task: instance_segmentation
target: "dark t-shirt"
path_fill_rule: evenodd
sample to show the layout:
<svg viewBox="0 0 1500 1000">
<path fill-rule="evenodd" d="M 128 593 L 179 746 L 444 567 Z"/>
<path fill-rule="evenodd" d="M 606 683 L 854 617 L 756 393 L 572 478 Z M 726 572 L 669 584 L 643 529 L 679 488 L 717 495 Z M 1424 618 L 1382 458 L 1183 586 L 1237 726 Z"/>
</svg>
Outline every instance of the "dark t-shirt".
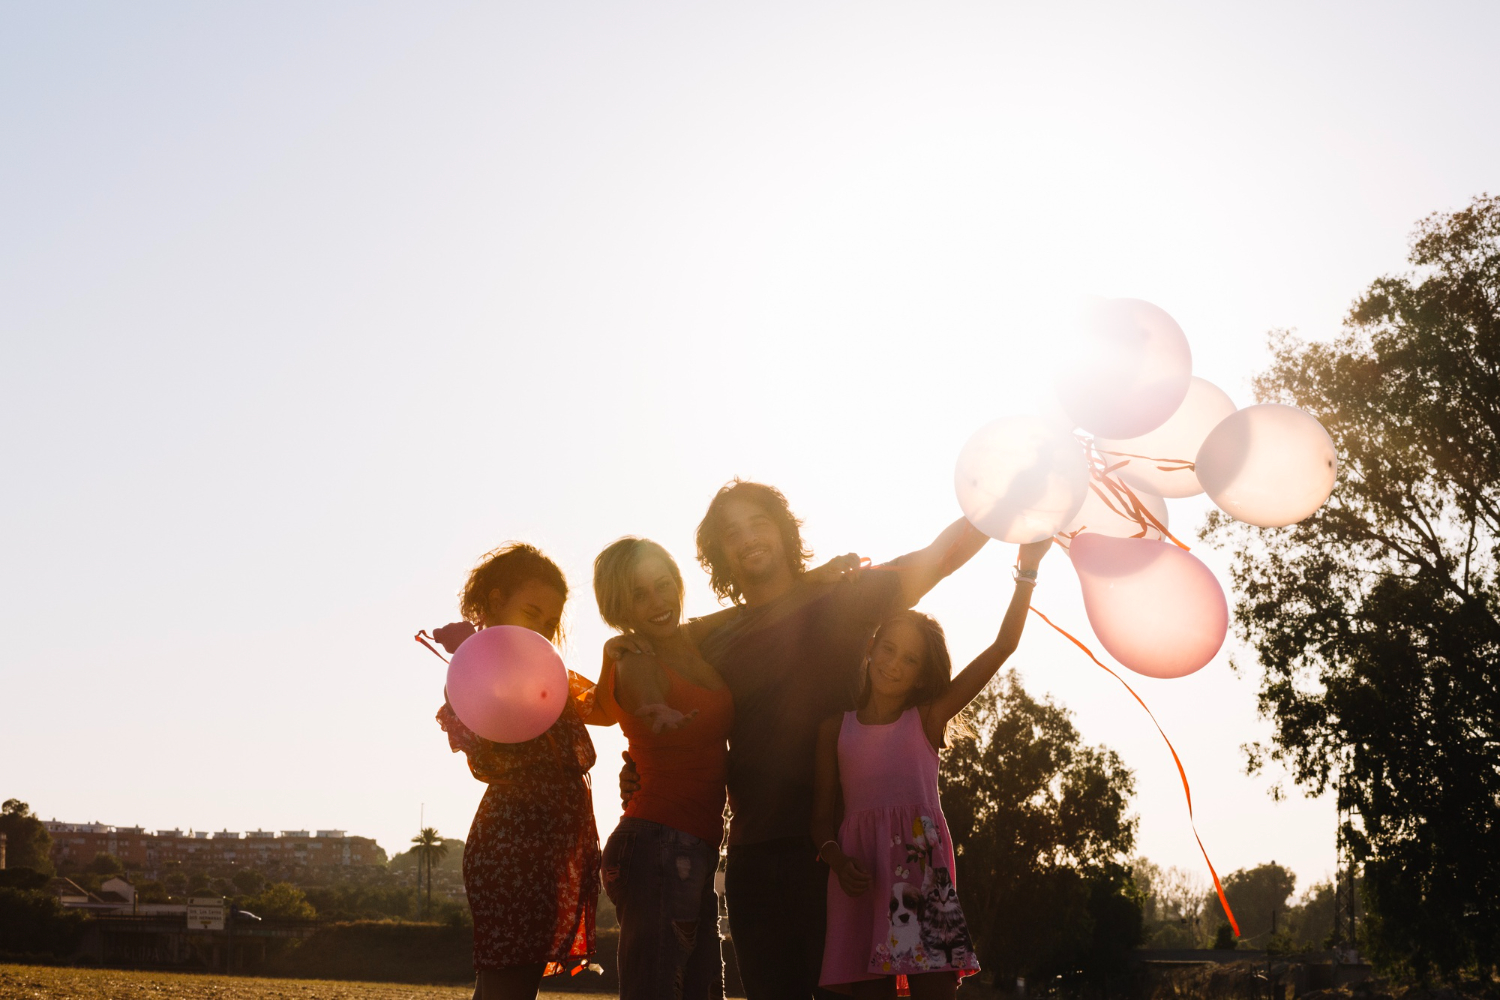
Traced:
<svg viewBox="0 0 1500 1000">
<path fill-rule="evenodd" d="M 851 708 L 867 643 L 877 625 L 902 607 L 900 577 L 893 571 L 865 569 L 834 583 L 801 585 L 769 605 L 744 609 L 701 641 L 700 653 L 718 670 L 734 697 L 735 712 L 728 757 L 728 792 L 732 815 L 729 842 L 740 845 L 809 834 L 812 810 L 814 761 L 817 732 L 822 719 Z"/>
</svg>

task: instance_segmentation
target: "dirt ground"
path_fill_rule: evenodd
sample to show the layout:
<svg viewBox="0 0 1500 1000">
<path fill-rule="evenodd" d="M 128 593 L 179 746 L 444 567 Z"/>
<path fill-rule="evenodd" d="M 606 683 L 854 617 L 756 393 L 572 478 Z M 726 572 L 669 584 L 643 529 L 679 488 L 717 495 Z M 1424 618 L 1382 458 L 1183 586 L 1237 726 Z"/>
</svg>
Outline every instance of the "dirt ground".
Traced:
<svg viewBox="0 0 1500 1000">
<path fill-rule="evenodd" d="M 38 966 L 0 965 L 0 1000 L 468 1000 L 473 994 L 471 988 L 351 982 L 236 977 L 174 973 L 81 969 Z M 604 995 L 542 992 L 540 1000 L 597 1000 Z"/>
</svg>

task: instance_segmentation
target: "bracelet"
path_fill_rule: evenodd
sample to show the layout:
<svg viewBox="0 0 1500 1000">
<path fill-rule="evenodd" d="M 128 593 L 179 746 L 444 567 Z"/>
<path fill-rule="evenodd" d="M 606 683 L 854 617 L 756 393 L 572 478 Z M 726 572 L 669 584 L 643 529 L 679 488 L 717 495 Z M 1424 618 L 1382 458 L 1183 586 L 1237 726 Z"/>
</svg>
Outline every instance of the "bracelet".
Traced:
<svg viewBox="0 0 1500 1000">
<path fill-rule="evenodd" d="M 835 838 L 824 841 L 818 850 L 818 855 L 821 859 L 823 851 L 830 843 L 837 847 L 840 846 Z"/>
<path fill-rule="evenodd" d="M 1038 571 L 1034 569 L 1030 570 L 1022 570 L 1018 568 L 1013 571 L 1013 579 L 1018 584 L 1025 582 L 1035 586 L 1038 580 Z"/>
</svg>

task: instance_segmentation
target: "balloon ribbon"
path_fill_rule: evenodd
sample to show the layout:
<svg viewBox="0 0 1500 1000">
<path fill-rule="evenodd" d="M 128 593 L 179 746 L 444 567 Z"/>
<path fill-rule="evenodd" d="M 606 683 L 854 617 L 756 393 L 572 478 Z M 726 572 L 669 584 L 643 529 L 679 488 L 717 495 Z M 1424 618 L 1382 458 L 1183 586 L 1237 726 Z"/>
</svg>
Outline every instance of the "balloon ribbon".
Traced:
<svg viewBox="0 0 1500 1000">
<path fill-rule="evenodd" d="M 1194 823 L 1190 786 L 1182 763 L 1170 740 L 1145 702 L 1121 676 L 1097 658 L 1085 644 L 1050 620 L 1047 616 L 1035 607 L 1029 607 L 1031 611 L 1081 650 L 1097 665 L 1115 678 L 1144 709 L 1168 747 L 1178 771 L 1185 794 L 1191 828 L 1208 867 L 1220 902 L 1237 938 L 1240 934 L 1239 926 L 1227 900 L 1219 877 L 1205 849 Z"/>
<path fill-rule="evenodd" d="M 445 663 L 449 662 L 448 658 L 443 656 L 429 641 L 431 638 L 427 633 L 425 629 L 418 632 L 414 637 L 415 640 L 424 646 Z"/>
<path fill-rule="evenodd" d="M 1153 528 L 1167 540 L 1187 552 L 1189 547 L 1173 535 L 1161 521 L 1157 519 L 1128 485 L 1113 473 L 1129 463 L 1130 456 L 1125 453 L 1100 451 L 1090 438 L 1079 437 L 1087 455 L 1091 489 L 1111 512 L 1129 521 L 1133 521 L 1141 528 L 1132 538 L 1145 538 Z M 1086 524 L 1073 532 L 1057 534 L 1062 544 L 1067 549 L 1074 536 L 1088 529 Z M 1102 456 L 1111 454 L 1125 456 L 1125 461 L 1109 464 Z M 1186 467 L 1191 468 L 1193 463 L 1187 463 Z"/>
</svg>

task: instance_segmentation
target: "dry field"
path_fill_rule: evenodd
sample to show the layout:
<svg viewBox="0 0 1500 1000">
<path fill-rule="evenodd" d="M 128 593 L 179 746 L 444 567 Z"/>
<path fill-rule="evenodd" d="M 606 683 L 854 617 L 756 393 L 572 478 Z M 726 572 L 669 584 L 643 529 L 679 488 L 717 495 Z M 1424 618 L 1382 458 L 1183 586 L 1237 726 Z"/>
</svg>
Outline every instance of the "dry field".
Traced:
<svg viewBox="0 0 1500 1000">
<path fill-rule="evenodd" d="M 37 966 L 0 965 L 0 1000 L 468 1000 L 473 994 L 471 988 L 371 983 L 237 977 L 175 973 L 80 969 Z M 602 995 L 543 992 L 542 1000 L 595 1000 Z"/>
</svg>

